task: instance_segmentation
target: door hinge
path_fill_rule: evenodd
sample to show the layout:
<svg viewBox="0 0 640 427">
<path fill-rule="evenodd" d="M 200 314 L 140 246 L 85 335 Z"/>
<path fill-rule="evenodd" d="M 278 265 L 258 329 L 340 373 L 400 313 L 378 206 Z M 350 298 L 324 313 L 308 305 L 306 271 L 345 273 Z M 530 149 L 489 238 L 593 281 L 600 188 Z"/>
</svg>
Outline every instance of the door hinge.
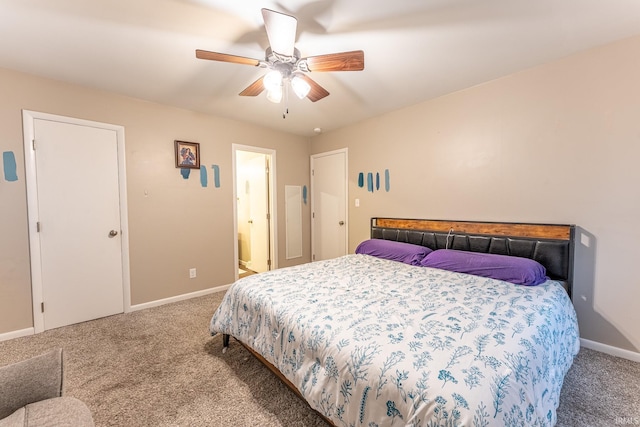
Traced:
<svg viewBox="0 0 640 427">
<path fill-rule="evenodd" d="M 36 148 L 36 141 L 34 138 L 32 141 L 32 148 L 35 152 Z"/>
<path fill-rule="evenodd" d="M 315 261 L 315 254 L 312 255 L 312 260 Z"/>
<path fill-rule="evenodd" d="M 44 307 L 44 302 L 41 302 L 41 311 L 43 314 L 45 310 Z"/>
<path fill-rule="evenodd" d="M 270 215 L 268 212 L 266 215 L 266 219 L 269 220 L 270 219 Z"/>
<path fill-rule="evenodd" d="M 267 263 L 267 264 L 270 269 L 271 265 L 271 260 L 269 259 L 268 258 Z"/>
<path fill-rule="evenodd" d="M 312 212 L 312 218 L 315 218 L 315 212 Z"/>
<path fill-rule="evenodd" d="M 39 221 L 37 222 L 36 223 L 36 231 L 39 232 L 41 231 L 41 226 Z"/>
</svg>

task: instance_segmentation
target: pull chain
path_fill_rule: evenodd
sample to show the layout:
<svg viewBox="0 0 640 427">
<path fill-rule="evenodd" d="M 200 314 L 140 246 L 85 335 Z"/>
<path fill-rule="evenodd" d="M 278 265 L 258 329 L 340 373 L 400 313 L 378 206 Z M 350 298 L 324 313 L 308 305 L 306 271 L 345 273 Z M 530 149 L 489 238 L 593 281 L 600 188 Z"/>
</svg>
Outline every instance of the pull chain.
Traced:
<svg viewBox="0 0 640 427">
<path fill-rule="evenodd" d="M 284 109 L 282 117 L 284 119 L 286 119 L 286 117 L 289 113 L 288 107 L 289 95 L 289 87 L 290 83 L 289 80 L 285 80 L 287 81 L 283 81 L 283 87 Z"/>
</svg>

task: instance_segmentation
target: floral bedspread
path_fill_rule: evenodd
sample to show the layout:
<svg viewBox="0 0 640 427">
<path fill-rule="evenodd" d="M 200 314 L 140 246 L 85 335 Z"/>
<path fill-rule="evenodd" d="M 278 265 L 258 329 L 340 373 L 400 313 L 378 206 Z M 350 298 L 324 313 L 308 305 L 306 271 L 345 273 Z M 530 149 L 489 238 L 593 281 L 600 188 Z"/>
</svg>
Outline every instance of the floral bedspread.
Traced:
<svg viewBox="0 0 640 427">
<path fill-rule="evenodd" d="M 363 255 L 347 255 L 339 258 L 286 268 L 244 278 L 232 285 L 210 321 L 210 332 L 229 334 L 250 346 L 276 367 L 295 385 L 311 406 L 339 426 L 553 426 L 556 421 L 556 410 L 564 377 L 579 350 L 579 335 L 575 311 L 565 291 L 558 282 L 550 281 L 536 287 L 525 287 L 487 278 L 404 264 Z"/>
</svg>

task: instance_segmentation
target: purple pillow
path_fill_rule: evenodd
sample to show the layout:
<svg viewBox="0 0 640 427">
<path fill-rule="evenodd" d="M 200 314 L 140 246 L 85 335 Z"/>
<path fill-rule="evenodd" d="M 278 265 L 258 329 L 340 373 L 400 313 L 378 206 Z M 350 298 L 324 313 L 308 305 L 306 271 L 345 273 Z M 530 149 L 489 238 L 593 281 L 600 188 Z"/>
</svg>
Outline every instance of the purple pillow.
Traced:
<svg viewBox="0 0 640 427">
<path fill-rule="evenodd" d="M 419 266 L 424 257 L 433 251 L 426 247 L 412 244 L 381 239 L 368 239 L 359 244 L 355 251 L 356 254 L 364 254 L 374 256 L 380 258 L 397 261 L 412 265 Z"/>
<path fill-rule="evenodd" d="M 445 249 L 440 249 L 432 252 L 422 260 L 421 265 L 427 267 L 432 267 L 452 271 L 497 279 L 516 284 L 531 286 L 538 285 L 548 280 L 545 267 L 534 260 L 520 257 Z"/>
</svg>

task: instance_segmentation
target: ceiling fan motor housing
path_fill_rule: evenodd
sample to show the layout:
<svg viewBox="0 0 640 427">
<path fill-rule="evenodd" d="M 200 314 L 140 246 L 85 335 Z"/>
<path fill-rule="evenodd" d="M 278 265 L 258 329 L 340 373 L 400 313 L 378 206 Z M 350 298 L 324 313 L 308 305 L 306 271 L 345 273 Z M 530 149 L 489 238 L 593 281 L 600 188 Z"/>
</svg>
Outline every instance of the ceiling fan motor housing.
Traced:
<svg viewBox="0 0 640 427">
<path fill-rule="evenodd" d="M 364 69 L 364 54 L 361 50 L 320 55 L 302 58 L 298 49 L 294 47 L 297 19 L 290 15 L 263 8 L 262 13 L 270 46 L 265 51 L 265 60 L 260 60 L 229 54 L 200 50 L 196 50 L 196 58 L 268 68 L 269 72 L 252 83 L 239 94 L 243 96 L 256 96 L 266 89 L 268 97 L 279 101 L 284 82 L 289 82 L 295 93 L 301 98 L 305 97 L 314 102 L 329 96 L 329 92 L 317 83 L 306 74 L 310 72 L 347 71 L 360 71 Z"/>
</svg>

